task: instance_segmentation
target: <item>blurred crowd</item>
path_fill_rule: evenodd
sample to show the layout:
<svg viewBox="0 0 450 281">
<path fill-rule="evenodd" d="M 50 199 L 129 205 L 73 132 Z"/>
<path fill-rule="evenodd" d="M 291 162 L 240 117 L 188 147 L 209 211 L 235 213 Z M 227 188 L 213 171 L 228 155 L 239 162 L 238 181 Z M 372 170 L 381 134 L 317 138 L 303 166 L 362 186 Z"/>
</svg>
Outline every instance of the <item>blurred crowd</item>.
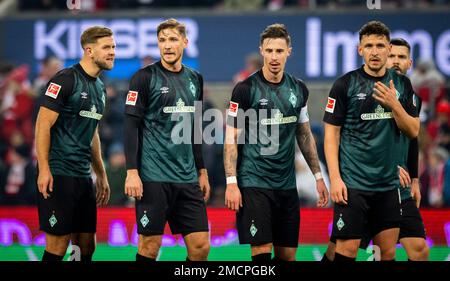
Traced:
<svg viewBox="0 0 450 281">
<path fill-rule="evenodd" d="M 49 79 L 63 67 L 64 63 L 56 57 L 48 57 L 41 62 L 38 76 L 31 81 L 29 65 L 15 66 L 0 60 L 0 205 L 34 205 L 36 197 L 36 158 L 33 144 L 34 127 L 41 98 Z M 424 100 L 420 115 L 421 129 L 419 140 L 420 150 L 420 162 L 419 168 L 422 193 L 422 207 L 450 207 L 450 92 L 443 75 L 439 73 L 432 61 L 425 60 L 417 62 L 410 76 L 415 92 Z M 124 195 L 123 188 L 126 174 L 125 157 L 123 148 L 124 94 L 127 90 L 128 81 L 106 80 L 107 103 L 105 112 L 99 126 L 99 130 L 102 143 L 102 150 L 112 194 L 110 205 L 117 206 L 134 206 L 133 201 Z M 203 153 L 208 171 L 212 192 L 209 206 L 223 206 L 225 183 L 223 163 L 222 144 L 203 144 Z M 297 183 L 301 201 L 304 207 L 314 207 L 316 203 L 315 180 L 300 152 L 298 150 L 296 160 Z M 243 80 L 262 66 L 261 57 L 255 52 L 246 57 L 243 69 L 237 72 L 232 79 L 233 84 Z M 320 159 L 326 183 L 329 183 L 323 149 L 323 122 L 312 123 L 311 127 L 316 140 Z M 215 107 L 208 97 L 208 89 L 205 89 L 203 110 Z M 146 56 L 141 63 L 143 67 L 152 62 L 152 58 Z M 216 136 L 222 140 L 224 136 Z M 204 128 L 209 123 L 204 122 Z"/>
<path fill-rule="evenodd" d="M 116 0 L 112 1 L 102 0 L 72 0 L 72 3 L 80 2 L 82 10 L 93 12 L 105 10 L 152 8 L 212 8 L 222 10 L 278 10 L 286 8 L 291 9 L 326 8 L 330 9 L 342 7 L 345 8 L 363 8 L 367 7 L 367 1 L 363 0 L 266 0 L 166 0 Z M 67 9 L 67 0 L 19 0 L 19 11 L 46 10 L 63 10 Z M 450 5 L 450 0 L 380 0 L 382 4 L 382 8 L 425 7 L 445 5 Z"/>
</svg>

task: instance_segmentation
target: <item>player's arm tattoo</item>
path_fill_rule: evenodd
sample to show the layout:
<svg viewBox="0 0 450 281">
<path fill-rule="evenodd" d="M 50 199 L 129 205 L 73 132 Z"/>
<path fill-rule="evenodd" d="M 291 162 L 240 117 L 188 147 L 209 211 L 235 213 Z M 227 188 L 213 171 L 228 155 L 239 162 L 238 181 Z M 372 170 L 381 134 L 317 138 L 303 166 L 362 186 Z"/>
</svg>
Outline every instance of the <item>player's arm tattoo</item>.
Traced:
<svg viewBox="0 0 450 281">
<path fill-rule="evenodd" d="M 238 129 L 229 126 L 226 127 L 226 132 L 224 148 L 224 165 L 226 177 L 235 176 L 236 176 L 237 163 L 238 153 L 237 139 L 238 133 Z"/>
<path fill-rule="evenodd" d="M 296 138 L 300 149 L 305 159 L 313 174 L 320 172 L 320 167 L 318 155 L 315 140 L 312 134 L 309 122 L 305 122 L 297 124 Z"/>
<path fill-rule="evenodd" d="M 105 176 L 106 174 L 105 168 L 103 162 L 101 154 L 101 147 L 99 135 L 98 130 L 98 126 L 93 136 L 91 153 L 92 159 L 92 167 L 94 171 L 97 176 Z"/>
</svg>

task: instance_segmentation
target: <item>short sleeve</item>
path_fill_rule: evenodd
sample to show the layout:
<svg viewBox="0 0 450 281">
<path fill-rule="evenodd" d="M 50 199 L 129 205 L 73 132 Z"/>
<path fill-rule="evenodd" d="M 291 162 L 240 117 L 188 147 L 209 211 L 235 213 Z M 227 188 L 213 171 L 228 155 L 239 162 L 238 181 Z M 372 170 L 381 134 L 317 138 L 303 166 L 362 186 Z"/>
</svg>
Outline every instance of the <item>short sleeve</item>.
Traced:
<svg viewBox="0 0 450 281">
<path fill-rule="evenodd" d="M 344 76 L 336 80 L 331 89 L 325 107 L 325 111 L 323 119 L 324 122 L 334 125 L 339 126 L 343 125 L 346 116 L 347 110 L 347 101 L 348 81 L 347 76 Z"/>
<path fill-rule="evenodd" d="M 239 116 L 245 114 L 245 111 L 249 109 L 250 105 L 249 96 L 250 98 L 250 86 L 245 81 L 237 84 L 233 90 L 232 96 L 230 102 L 229 107 L 227 111 L 227 125 L 237 128 L 240 122 L 238 122 L 239 119 L 244 117 Z"/>
<path fill-rule="evenodd" d="M 151 81 L 151 76 L 150 71 L 146 68 L 141 69 L 131 78 L 129 86 L 129 90 L 126 96 L 125 105 L 125 113 L 131 115 L 141 117 L 143 116 L 148 105 L 149 94 L 149 90 Z"/>
<path fill-rule="evenodd" d="M 418 117 L 419 115 L 419 105 L 418 96 L 414 93 L 410 80 L 405 76 L 403 76 L 404 82 L 404 94 L 407 97 L 405 102 L 403 105 L 405 110 L 410 116 L 414 117 Z"/>
<path fill-rule="evenodd" d="M 64 69 L 56 74 L 48 83 L 42 100 L 41 106 L 45 107 L 51 110 L 59 113 L 61 109 L 64 105 L 69 97 L 73 92 L 75 81 L 74 73 L 69 69 Z"/>
</svg>

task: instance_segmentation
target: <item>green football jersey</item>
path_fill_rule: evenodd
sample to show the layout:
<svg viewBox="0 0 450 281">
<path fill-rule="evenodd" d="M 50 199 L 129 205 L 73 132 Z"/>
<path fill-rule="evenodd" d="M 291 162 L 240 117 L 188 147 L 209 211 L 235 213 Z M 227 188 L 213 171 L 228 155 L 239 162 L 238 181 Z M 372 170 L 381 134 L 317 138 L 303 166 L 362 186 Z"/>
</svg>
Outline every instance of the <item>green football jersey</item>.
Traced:
<svg viewBox="0 0 450 281">
<path fill-rule="evenodd" d="M 239 145 L 237 169 L 237 180 L 240 188 L 251 187 L 271 189 L 296 189 L 295 168 L 295 155 L 296 135 L 298 123 L 308 122 L 307 107 L 308 91 L 304 83 L 286 72 L 280 83 L 275 84 L 265 80 L 262 69 L 235 86 L 230 103 L 230 107 L 228 111 L 227 125 L 242 129 L 243 142 Z"/>
<path fill-rule="evenodd" d="M 76 64 L 59 72 L 50 80 L 41 105 L 42 106 L 59 113 L 58 119 L 51 129 L 51 141 L 49 155 L 49 164 L 52 175 L 57 175 L 77 177 L 90 177 L 92 157 L 91 152 L 91 143 L 99 121 L 101 119 L 105 106 L 106 91 L 103 82 L 98 78 L 89 76 L 83 69 L 80 64 Z"/>
<path fill-rule="evenodd" d="M 139 159 L 138 168 L 141 179 L 146 182 L 191 183 L 198 182 L 198 177 L 193 148 L 194 113 L 196 109 L 195 101 L 202 101 L 203 89 L 203 80 L 201 74 L 183 64 L 181 72 L 172 72 L 164 68 L 159 61 L 138 71 L 131 79 L 126 101 L 125 113 L 140 118 L 141 124 L 139 139 Z"/>
<path fill-rule="evenodd" d="M 373 77 L 366 73 L 362 67 L 343 75 L 335 82 L 330 92 L 324 114 L 324 122 L 337 126 L 341 126 L 339 152 L 339 166 L 341 177 L 348 188 L 372 191 L 385 191 L 394 189 L 399 187 L 398 167 L 402 162 L 406 154 L 405 150 L 406 140 L 396 124 L 391 110 L 382 106 L 372 96 L 374 92 L 374 82 L 380 81 L 389 87 L 389 80 L 393 80 L 397 93 L 397 98 L 408 113 L 414 117 L 418 116 L 417 104 L 414 103 L 414 95 L 410 81 L 406 76 L 397 74 L 395 70 L 389 68 L 383 77 Z"/>
</svg>

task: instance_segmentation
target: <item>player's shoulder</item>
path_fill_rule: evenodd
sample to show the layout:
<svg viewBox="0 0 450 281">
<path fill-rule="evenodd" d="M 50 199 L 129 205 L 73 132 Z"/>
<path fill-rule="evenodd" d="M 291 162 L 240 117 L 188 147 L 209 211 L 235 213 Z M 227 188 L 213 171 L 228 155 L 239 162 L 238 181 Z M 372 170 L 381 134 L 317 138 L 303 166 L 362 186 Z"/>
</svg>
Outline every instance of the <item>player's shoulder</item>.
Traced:
<svg viewBox="0 0 450 281">
<path fill-rule="evenodd" d="M 74 79 L 75 75 L 75 70 L 73 66 L 72 66 L 65 68 L 57 72 L 51 79 L 52 80 L 61 80 Z"/>
<path fill-rule="evenodd" d="M 131 79 L 136 81 L 137 80 L 142 80 L 149 79 L 157 66 L 156 67 L 156 63 L 153 63 L 141 68 L 133 74 L 132 78 Z"/>
<path fill-rule="evenodd" d="M 197 78 L 199 81 L 203 81 L 203 77 L 201 73 L 197 70 L 184 64 L 183 63 L 183 67 L 186 72 L 188 72 L 188 74 L 193 76 Z"/>
<path fill-rule="evenodd" d="M 346 88 L 350 85 L 349 84 L 353 77 L 360 75 L 360 69 L 356 69 L 351 71 L 350 71 L 340 76 L 335 80 L 333 84 L 333 88 L 345 89 Z"/>
</svg>

